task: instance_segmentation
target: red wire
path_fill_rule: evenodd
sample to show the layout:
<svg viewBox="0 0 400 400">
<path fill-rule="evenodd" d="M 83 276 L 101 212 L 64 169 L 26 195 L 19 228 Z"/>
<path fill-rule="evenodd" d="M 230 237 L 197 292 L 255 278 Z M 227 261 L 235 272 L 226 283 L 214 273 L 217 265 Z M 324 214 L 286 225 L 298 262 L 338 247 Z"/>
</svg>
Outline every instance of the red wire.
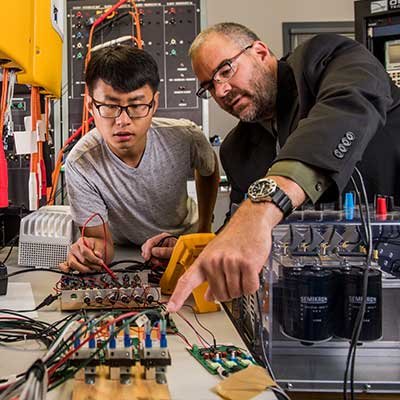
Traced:
<svg viewBox="0 0 400 400">
<path fill-rule="evenodd" d="M 190 326 L 197 336 L 199 341 L 203 347 L 209 347 L 209 346 L 205 344 L 205 343 L 200 336 L 199 332 L 198 332 L 195 328 L 190 322 L 190 321 L 185 318 L 181 313 L 177 312 L 176 314 L 180 316 L 181 320 L 182 319 Z"/>
<path fill-rule="evenodd" d="M 182 339 L 190 348 L 193 348 L 193 346 L 183 334 L 179 332 L 175 332 L 175 336 L 176 335 Z"/>
<path fill-rule="evenodd" d="M 71 143 L 75 138 L 81 134 L 83 127 L 83 125 L 81 125 L 65 142 L 63 147 Z M 90 117 L 87 122 L 89 124 L 95 119 L 92 117 Z"/>
<path fill-rule="evenodd" d="M 138 314 L 135 310 L 134 312 L 130 312 L 123 314 L 118 317 L 111 320 L 106 324 L 100 327 L 94 332 L 93 332 L 75 348 L 71 349 L 67 354 L 52 367 L 50 368 L 48 374 L 50 378 L 57 369 L 67 361 L 70 357 L 90 340 L 105 329 L 108 329 L 111 325 L 115 324 L 124 319 L 132 317 Z"/>
<path fill-rule="evenodd" d="M 84 232 L 88 223 L 97 216 L 98 217 L 99 217 L 102 222 L 104 238 L 103 237 L 104 255 L 104 259 L 107 260 L 107 233 L 104 219 L 103 218 L 99 213 L 94 213 L 86 220 L 82 228 L 82 232 L 81 236 L 85 246 L 88 247 L 87 243 L 85 239 Z M 102 266 L 103 268 L 113 279 L 114 280 L 118 282 L 118 279 L 116 275 L 107 265 L 103 259 L 102 261 Z"/>
</svg>

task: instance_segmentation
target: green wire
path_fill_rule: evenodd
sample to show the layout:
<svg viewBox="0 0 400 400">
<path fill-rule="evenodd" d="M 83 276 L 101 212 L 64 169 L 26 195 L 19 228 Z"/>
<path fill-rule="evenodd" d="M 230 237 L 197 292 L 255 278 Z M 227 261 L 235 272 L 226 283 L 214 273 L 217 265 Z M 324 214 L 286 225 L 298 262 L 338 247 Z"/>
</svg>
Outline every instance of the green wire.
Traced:
<svg viewBox="0 0 400 400">
<path fill-rule="evenodd" d="M 79 370 L 87 366 L 94 357 L 101 351 L 105 348 L 111 339 L 110 337 L 105 341 L 104 341 L 100 347 L 93 353 L 89 359 L 88 359 L 78 367 L 65 375 L 62 379 L 51 386 L 49 386 L 48 391 L 50 391 L 59 386 L 65 382 L 70 378 L 76 374 Z M 153 314 L 158 316 L 163 319 L 162 313 L 154 309 L 150 310 L 146 310 L 126 320 L 120 327 L 115 330 L 114 335 L 116 336 L 119 332 L 123 330 L 123 329 L 126 324 L 130 324 L 136 320 L 136 319 L 142 315 L 149 314 Z"/>
</svg>

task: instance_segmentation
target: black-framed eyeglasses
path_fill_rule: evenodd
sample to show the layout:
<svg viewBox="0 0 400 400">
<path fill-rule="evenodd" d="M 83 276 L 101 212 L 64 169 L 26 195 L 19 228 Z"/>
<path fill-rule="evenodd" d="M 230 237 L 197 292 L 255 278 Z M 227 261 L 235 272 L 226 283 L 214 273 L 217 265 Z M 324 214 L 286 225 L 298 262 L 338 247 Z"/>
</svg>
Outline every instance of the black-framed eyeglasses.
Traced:
<svg viewBox="0 0 400 400">
<path fill-rule="evenodd" d="M 131 119 L 143 118 L 147 117 L 150 111 L 154 105 L 154 93 L 153 98 L 149 103 L 137 104 L 133 104 L 125 106 L 118 105 L 114 104 L 108 104 L 100 102 L 92 98 L 94 105 L 98 111 L 100 116 L 104 118 L 118 118 L 124 110 Z"/>
<path fill-rule="evenodd" d="M 207 99 L 211 97 L 210 91 L 214 88 L 214 82 L 220 83 L 224 83 L 230 80 L 234 75 L 237 70 L 237 63 L 235 62 L 244 52 L 252 47 L 254 43 L 244 48 L 237 54 L 233 57 L 229 59 L 222 61 L 214 71 L 212 76 L 210 80 L 203 82 L 195 94 L 202 99 Z"/>
</svg>

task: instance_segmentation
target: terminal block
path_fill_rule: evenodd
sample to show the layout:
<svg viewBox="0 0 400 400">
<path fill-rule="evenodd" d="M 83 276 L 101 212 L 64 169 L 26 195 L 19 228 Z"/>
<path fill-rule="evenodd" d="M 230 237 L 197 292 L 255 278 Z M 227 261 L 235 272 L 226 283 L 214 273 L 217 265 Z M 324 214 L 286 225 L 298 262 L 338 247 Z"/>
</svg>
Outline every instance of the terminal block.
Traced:
<svg viewBox="0 0 400 400">
<path fill-rule="evenodd" d="M 132 347 L 127 348 L 123 347 L 115 347 L 117 348 L 107 350 L 105 363 L 110 367 L 110 373 L 109 378 L 112 380 L 118 380 L 122 384 L 127 384 L 131 383 L 131 376 L 132 374 L 131 369 L 136 363 L 135 356 Z"/>
<path fill-rule="evenodd" d="M 166 377 L 165 375 L 167 366 L 171 365 L 171 357 L 168 349 L 160 347 L 154 347 L 150 348 L 142 348 L 140 352 L 140 361 L 141 365 L 145 367 L 145 379 L 156 379 L 157 383 L 166 383 Z"/>
<path fill-rule="evenodd" d="M 84 380 L 88 384 L 95 384 L 96 378 L 96 368 L 100 365 L 100 361 L 98 357 L 93 357 L 93 353 L 97 350 L 92 348 L 87 347 L 83 347 L 76 352 L 70 362 L 71 365 L 77 367 L 88 360 L 90 360 L 84 368 L 78 371 L 76 375 L 76 379 L 80 380 Z"/>
</svg>

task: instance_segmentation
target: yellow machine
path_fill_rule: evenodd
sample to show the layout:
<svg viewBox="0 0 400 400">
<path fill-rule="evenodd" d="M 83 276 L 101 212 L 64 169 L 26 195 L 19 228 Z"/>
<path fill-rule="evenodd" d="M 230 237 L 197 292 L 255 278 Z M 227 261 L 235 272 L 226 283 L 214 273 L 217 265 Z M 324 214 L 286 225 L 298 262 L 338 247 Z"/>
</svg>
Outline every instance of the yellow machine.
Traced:
<svg viewBox="0 0 400 400">
<path fill-rule="evenodd" d="M 161 293 L 170 295 L 174 290 L 178 280 L 183 273 L 188 269 L 199 255 L 203 249 L 215 236 L 215 234 L 209 233 L 205 234 L 191 234 L 180 236 L 175 246 L 170 260 L 160 282 L 161 289 Z M 208 282 L 205 282 L 192 291 L 195 302 L 194 310 L 198 313 L 203 313 L 219 311 L 220 307 L 217 303 L 207 301 L 204 296 L 208 286 Z"/>
<path fill-rule="evenodd" d="M 2 15 L 0 27 L 0 59 L 6 60 L 3 66 L 22 70 L 17 76 L 18 83 L 27 84 L 42 88 L 43 92 L 58 98 L 61 94 L 62 52 L 64 8 L 62 0 L 15 0 L 2 3 Z"/>
<path fill-rule="evenodd" d="M 19 0 L 3 2 L 2 7 L 0 30 L 0 54 L 1 66 L 18 69 L 19 70 L 26 71 L 32 68 L 32 53 L 33 49 L 31 44 L 32 40 L 33 22 L 33 1 Z"/>
</svg>

